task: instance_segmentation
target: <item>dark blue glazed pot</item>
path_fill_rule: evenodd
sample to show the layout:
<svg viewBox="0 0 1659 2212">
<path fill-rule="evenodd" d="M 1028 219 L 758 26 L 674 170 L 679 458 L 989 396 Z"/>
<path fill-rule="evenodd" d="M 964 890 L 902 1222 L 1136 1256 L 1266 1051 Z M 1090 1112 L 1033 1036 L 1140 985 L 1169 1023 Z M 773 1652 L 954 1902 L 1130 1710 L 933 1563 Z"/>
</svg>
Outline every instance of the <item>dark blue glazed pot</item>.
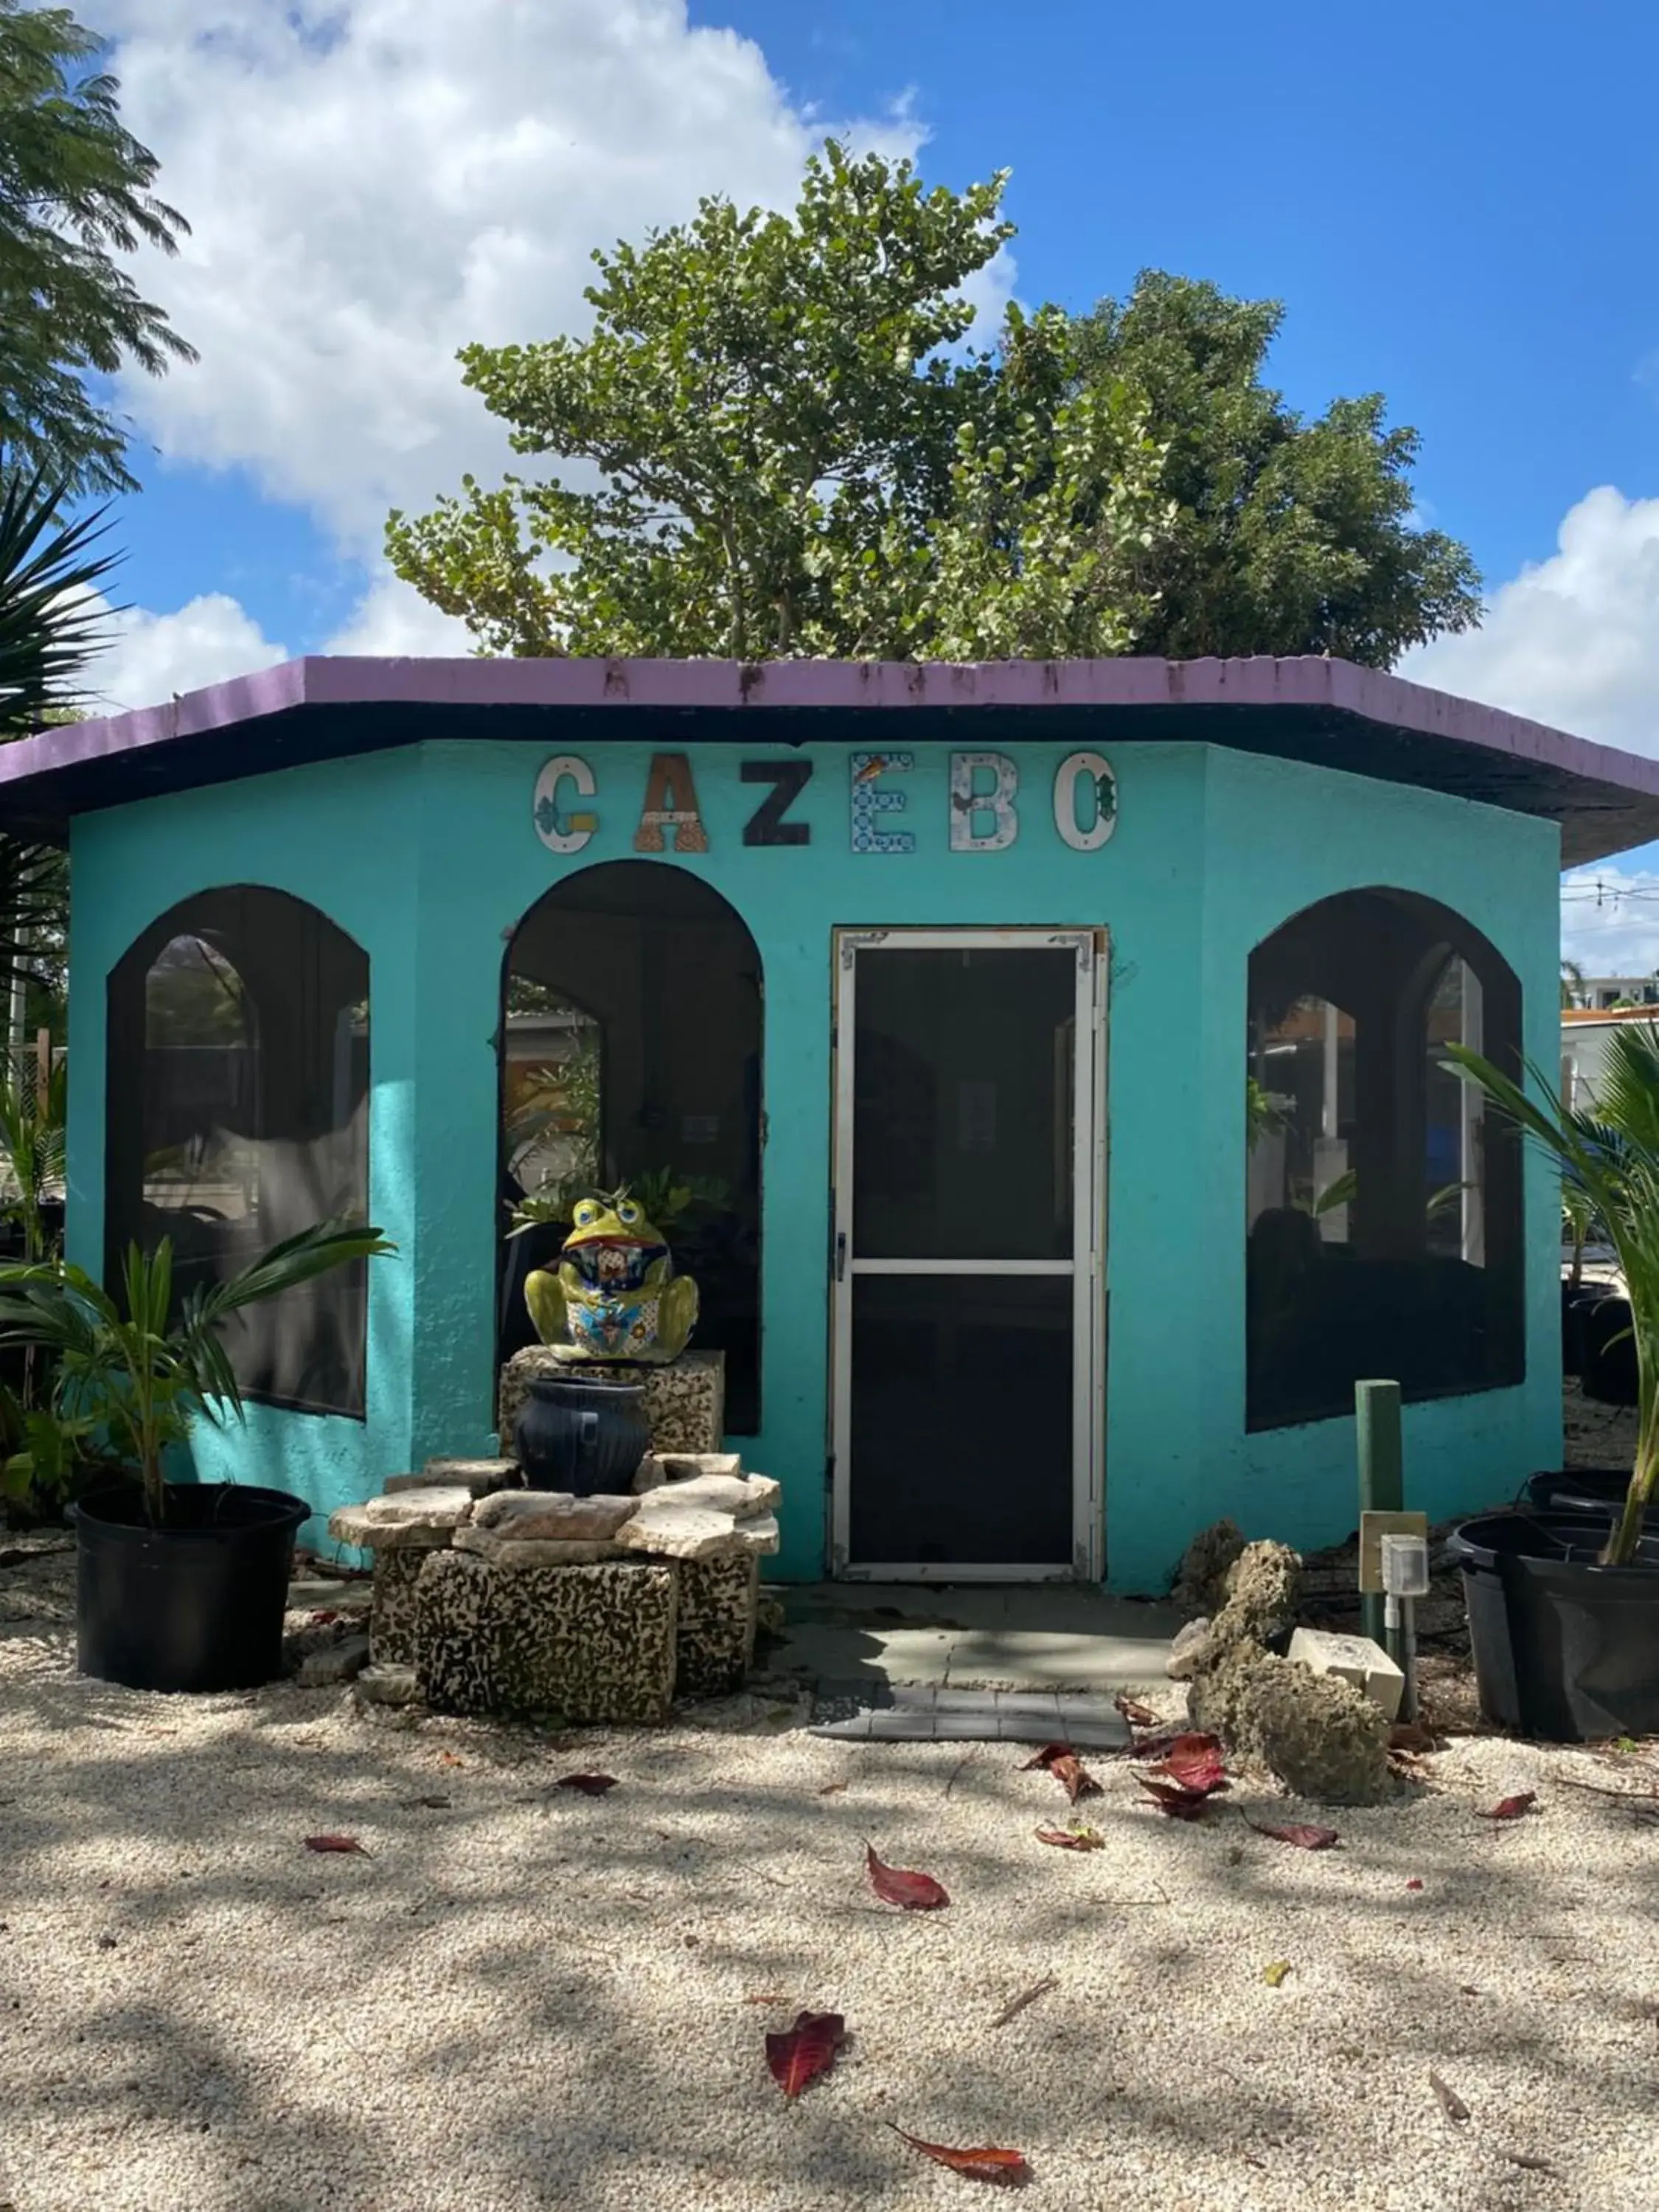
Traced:
<svg viewBox="0 0 1659 2212">
<path fill-rule="evenodd" d="M 526 1397 L 514 1423 L 513 1448 L 527 1487 L 581 1495 L 627 1493 L 650 1443 L 650 1428 L 644 1410 L 642 1385 L 590 1376 L 543 1376 L 528 1380 Z"/>
</svg>

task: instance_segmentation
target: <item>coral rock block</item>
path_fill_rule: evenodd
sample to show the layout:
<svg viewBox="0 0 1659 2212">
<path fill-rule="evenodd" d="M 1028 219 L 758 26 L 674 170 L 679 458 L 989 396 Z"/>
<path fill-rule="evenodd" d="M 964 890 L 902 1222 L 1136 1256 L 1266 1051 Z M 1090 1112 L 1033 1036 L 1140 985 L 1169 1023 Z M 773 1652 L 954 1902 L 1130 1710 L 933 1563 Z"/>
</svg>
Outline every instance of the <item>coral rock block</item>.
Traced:
<svg viewBox="0 0 1659 2212">
<path fill-rule="evenodd" d="M 428 1555 L 418 1579 L 416 1625 L 416 1668 L 423 1696 L 434 1711 L 515 1717 L 556 1717 L 573 1726 L 656 1723 L 665 1719 L 673 1695 L 678 1606 L 677 1570 L 666 1564 L 632 1563 L 501 1569 L 469 1553 L 452 1551 Z"/>
</svg>

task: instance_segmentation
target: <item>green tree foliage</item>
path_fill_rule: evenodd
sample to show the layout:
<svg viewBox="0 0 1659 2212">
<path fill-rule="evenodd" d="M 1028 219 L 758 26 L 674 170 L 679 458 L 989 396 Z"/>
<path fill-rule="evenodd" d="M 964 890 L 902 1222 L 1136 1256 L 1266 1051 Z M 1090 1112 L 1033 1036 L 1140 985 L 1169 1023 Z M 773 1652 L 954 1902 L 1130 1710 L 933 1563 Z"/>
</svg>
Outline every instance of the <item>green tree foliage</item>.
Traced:
<svg viewBox="0 0 1659 2212">
<path fill-rule="evenodd" d="M 1259 378 L 1279 310 L 1162 276 L 1143 277 L 1131 302 L 1073 319 L 1057 308 L 1008 315 L 994 352 L 965 348 L 974 314 L 962 289 L 1012 232 L 1000 214 L 1003 174 L 961 194 L 924 189 L 909 164 L 850 157 L 833 142 L 811 163 L 793 216 L 705 200 L 691 222 L 598 254 L 590 336 L 462 353 L 465 380 L 510 427 L 515 451 L 550 461 L 553 476 L 485 489 L 471 477 L 423 517 L 391 516 L 386 541 L 393 568 L 495 653 L 940 659 L 1328 651 L 1385 664 L 1409 641 L 1474 619 L 1475 578 L 1461 548 L 1409 525 L 1413 432 L 1385 430 L 1380 399 L 1341 403 L 1305 426 Z"/>
<path fill-rule="evenodd" d="M 195 354 L 114 259 L 146 244 L 171 253 L 187 226 L 179 214 L 152 194 L 158 162 L 120 124 L 117 79 L 98 69 L 104 42 L 65 9 L 29 7 L 21 0 L 0 0 L 0 445 L 74 494 L 132 488 L 120 422 L 88 392 L 88 374 L 110 375 L 130 362 L 155 375 Z"/>
<path fill-rule="evenodd" d="M 1231 299 L 1212 284 L 1144 271 L 1126 302 L 1103 301 L 1076 327 L 1076 342 L 1084 377 L 1127 381 L 1146 394 L 1156 435 L 1167 446 L 1164 485 L 1176 507 L 1174 526 L 1158 538 L 1148 575 L 1153 609 L 1137 641 L 1139 651 L 1172 657 L 1327 653 L 1369 665 L 1389 666 L 1407 647 L 1479 620 L 1479 578 L 1466 549 L 1437 531 L 1414 528 L 1409 476 L 1419 441 L 1410 428 L 1387 428 L 1382 395 L 1335 401 L 1316 421 L 1304 422 L 1261 377 L 1267 355 L 1283 319 L 1279 303 Z"/>
</svg>

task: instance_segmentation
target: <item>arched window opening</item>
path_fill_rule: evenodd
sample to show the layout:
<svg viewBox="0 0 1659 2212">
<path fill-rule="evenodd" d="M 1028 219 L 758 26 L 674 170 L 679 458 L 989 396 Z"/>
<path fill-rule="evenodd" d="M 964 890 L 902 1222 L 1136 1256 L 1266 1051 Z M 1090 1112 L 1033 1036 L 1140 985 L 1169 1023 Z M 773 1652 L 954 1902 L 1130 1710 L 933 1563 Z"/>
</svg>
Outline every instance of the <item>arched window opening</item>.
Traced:
<svg viewBox="0 0 1659 2212">
<path fill-rule="evenodd" d="M 586 1189 L 629 1184 L 651 1210 L 670 1190 L 691 1194 L 673 1221 L 660 1221 L 677 1268 L 697 1279 L 701 1309 L 693 1346 L 726 1353 L 726 1430 L 753 1435 L 760 1419 L 760 1311 L 762 975 L 759 952 L 743 919 L 712 886 L 666 862 L 642 860 L 604 864 L 563 878 L 528 912 L 514 933 L 505 963 L 501 1050 L 503 1232 L 499 1345 L 503 1359 L 534 1339 L 521 1296 L 526 1273 L 550 1263 L 568 1229 L 568 1206 Z M 526 1232 L 508 1237 L 509 1213 L 529 1195 L 543 1219 Z"/>
<path fill-rule="evenodd" d="M 228 1278 L 274 1243 L 328 1218 L 368 1218 L 368 963 L 366 953 L 317 909 L 283 893 L 253 886 L 202 892 L 161 917 L 122 957 L 108 982 L 106 1277 L 114 1283 L 131 1242 L 153 1251 L 165 1236 L 173 1246 L 175 1297 Z M 368 1267 L 359 1262 L 229 1317 L 224 1340 L 240 1386 L 251 1398 L 305 1410 L 361 1417 L 365 1410 Z"/>
<path fill-rule="evenodd" d="M 1396 1378 L 1408 1398 L 1461 1395 L 1519 1382 L 1525 1370 L 1520 1142 L 1447 1064 L 1446 1046 L 1463 1042 L 1513 1071 L 1520 1067 L 1521 994 L 1514 973 L 1486 940 L 1451 911 L 1413 894 L 1373 889 L 1340 895 L 1298 915 L 1254 949 L 1249 963 L 1246 1121 L 1248 1425 L 1254 1430 L 1351 1413 L 1354 1382 L 1367 1376 Z"/>
</svg>

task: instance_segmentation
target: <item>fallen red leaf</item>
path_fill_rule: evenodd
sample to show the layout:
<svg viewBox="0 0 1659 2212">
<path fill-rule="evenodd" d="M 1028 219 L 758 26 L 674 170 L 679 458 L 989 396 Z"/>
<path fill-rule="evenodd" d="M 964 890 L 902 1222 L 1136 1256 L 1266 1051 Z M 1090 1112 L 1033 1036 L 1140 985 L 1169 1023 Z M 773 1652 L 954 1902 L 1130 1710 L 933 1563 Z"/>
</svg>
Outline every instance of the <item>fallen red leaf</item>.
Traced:
<svg viewBox="0 0 1659 2212">
<path fill-rule="evenodd" d="M 356 1836 L 342 1833 L 309 1835 L 303 1839 L 304 1846 L 313 1852 L 371 1856 Z"/>
<path fill-rule="evenodd" d="M 1189 1734 L 1178 1736 L 1152 1771 L 1164 1776 L 1189 1795 L 1203 1796 L 1228 1788 L 1218 1739 L 1210 1735 Z"/>
<path fill-rule="evenodd" d="M 1206 1796 L 1192 1793 L 1174 1784 L 1137 1776 L 1136 1780 L 1148 1794 L 1159 1811 L 1172 1818 L 1190 1821 L 1196 1821 L 1206 1818 L 1209 1801 Z"/>
<path fill-rule="evenodd" d="M 1093 1827 L 1082 1827 L 1065 1830 L 1042 1826 L 1034 1832 L 1036 1839 L 1043 1844 L 1075 1851 L 1091 1851 L 1103 1847 L 1104 1838 Z"/>
<path fill-rule="evenodd" d="M 1074 1803 L 1082 1796 L 1101 1793 L 1101 1785 L 1086 1770 L 1073 1749 L 1063 1742 L 1048 1744 L 1021 1765 L 1022 1771 L 1042 1767 L 1066 1787 L 1069 1799 Z"/>
<path fill-rule="evenodd" d="M 873 1890 L 883 1901 L 909 1910 L 934 1910 L 948 1905 L 951 1899 L 942 1885 L 927 1874 L 891 1867 L 883 1863 L 866 1842 L 866 1866 Z"/>
<path fill-rule="evenodd" d="M 1406 1886 L 1408 1891 L 1419 1892 L 1424 1889 L 1424 1883 L 1420 1878 L 1412 1878 L 1407 1880 Z"/>
<path fill-rule="evenodd" d="M 1120 1692 L 1114 1700 L 1115 1707 L 1121 1717 L 1132 1727 L 1152 1727 L 1158 1725 L 1159 1717 L 1142 1702 Z"/>
<path fill-rule="evenodd" d="M 1505 1797 L 1492 1808 L 1477 1808 L 1480 1817 L 1496 1821 L 1509 1821 L 1522 1817 L 1535 1803 L 1535 1792 L 1523 1791 Z"/>
<path fill-rule="evenodd" d="M 1044 1746 L 1022 1764 L 1021 1771 L 1051 1768 L 1056 1760 L 1074 1756 L 1069 1745 L 1060 1742 L 1052 1742 Z"/>
<path fill-rule="evenodd" d="M 1340 1839 L 1338 1832 L 1310 1824 L 1297 1823 L 1280 1825 L 1268 1825 L 1249 1821 L 1249 1825 L 1259 1834 L 1307 1850 L 1322 1850 L 1337 1846 Z"/>
<path fill-rule="evenodd" d="M 787 2098 L 795 2098 L 811 2081 L 832 2066 L 838 2049 L 845 2039 L 844 2019 L 840 2014 L 801 2011 L 790 2030 L 765 2036 L 767 2066 Z"/>
<path fill-rule="evenodd" d="M 959 2148 L 937 2144 L 911 2135 L 889 2122 L 899 2138 L 919 2152 L 957 2172 L 974 2178 L 1005 2183 L 1020 2183 L 1029 2178 L 1030 2169 L 1024 2154 L 1015 2150 L 988 2147 Z"/>
<path fill-rule="evenodd" d="M 617 1778 L 608 1775 L 582 1772 L 559 1777 L 555 1786 L 578 1790 L 587 1796 L 602 1796 L 617 1785 Z"/>
</svg>

